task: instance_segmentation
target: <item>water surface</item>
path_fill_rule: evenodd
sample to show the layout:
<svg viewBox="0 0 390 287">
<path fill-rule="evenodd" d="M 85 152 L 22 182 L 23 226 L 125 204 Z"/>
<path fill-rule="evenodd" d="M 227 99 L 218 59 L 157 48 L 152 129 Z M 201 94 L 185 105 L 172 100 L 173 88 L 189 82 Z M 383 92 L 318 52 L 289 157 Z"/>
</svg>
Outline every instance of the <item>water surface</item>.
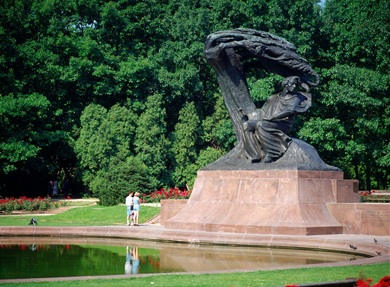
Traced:
<svg viewBox="0 0 390 287">
<path fill-rule="evenodd" d="M 248 270 L 273 268 L 336 262 L 353 260 L 363 258 L 349 254 L 316 251 L 251 247 L 242 247 L 181 244 L 119 239 L 91 239 L 69 238 L 18 238 L 0 238 L 0 279 L 87 276 L 137 274 L 184 272 L 194 272 L 232 270 Z"/>
</svg>

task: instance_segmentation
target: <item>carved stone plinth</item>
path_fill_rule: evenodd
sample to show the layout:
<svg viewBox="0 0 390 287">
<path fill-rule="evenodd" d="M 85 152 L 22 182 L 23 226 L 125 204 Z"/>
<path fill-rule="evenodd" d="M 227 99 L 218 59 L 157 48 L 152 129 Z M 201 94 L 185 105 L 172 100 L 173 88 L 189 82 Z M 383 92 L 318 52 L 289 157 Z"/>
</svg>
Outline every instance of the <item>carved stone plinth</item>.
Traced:
<svg viewBox="0 0 390 287">
<path fill-rule="evenodd" d="M 218 232 L 269 234 L 311 235 L 343 233 L 343 226 L 332 216 L 327 207 L 327 203 L 337 203 L 340 199 L 344 202 L 357 202 L 358 196 L 354 191 L 356 184 L 350 180 L 343 180 L 343 172 L 337 171 L 278 170 L 200 170 L 198 174 L 192 194 L 184 208 L 176 215 L 164 222 L 165 228 Z"/>
</svg>

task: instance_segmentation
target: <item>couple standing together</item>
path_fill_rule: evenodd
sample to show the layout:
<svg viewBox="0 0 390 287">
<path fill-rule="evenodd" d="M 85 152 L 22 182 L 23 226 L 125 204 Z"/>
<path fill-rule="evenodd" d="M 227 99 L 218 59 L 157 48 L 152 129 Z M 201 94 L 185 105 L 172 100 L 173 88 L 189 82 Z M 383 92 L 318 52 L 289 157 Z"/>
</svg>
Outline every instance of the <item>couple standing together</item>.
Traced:
<svg viewBox="0 0 390 287">
<path fill-rule="evenodd" d="M 140 193 L 136 192 L 129 192 L 129 194 L 126 198 L 127 214 L 127 226 L 131 225 L 138 226 L 140 207 L 140 199 L 139 197 Z"/>
</svg>

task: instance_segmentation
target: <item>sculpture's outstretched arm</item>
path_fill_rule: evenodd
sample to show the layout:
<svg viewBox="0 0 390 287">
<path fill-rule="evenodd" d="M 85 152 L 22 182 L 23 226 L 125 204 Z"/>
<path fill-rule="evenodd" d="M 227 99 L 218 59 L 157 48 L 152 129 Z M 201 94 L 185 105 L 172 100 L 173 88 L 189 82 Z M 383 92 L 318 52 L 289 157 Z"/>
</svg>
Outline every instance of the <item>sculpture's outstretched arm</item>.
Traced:
<svg viewBox="0 0 390 287">
<path fill-rule="evenodd" d="M 246 66 L 252 68 L 261 68 L 285 77 L 297 75 L 311 86 L 315 86 L 319 84 L 319 75 L 314 71 L 306 60 L 297 54 L 295 46 L 282 38 L 276 36 L 269 33 L 250 29 L 236 29 L 234 30 L 222 31 L 211 34 L 207 37 L 204 50 L 206 58 L 208 60 L 213 56 L 219 55 L 224 49 L 233 49 L 242 62 L 248 59 L 256 59 Z"/>
</svg>

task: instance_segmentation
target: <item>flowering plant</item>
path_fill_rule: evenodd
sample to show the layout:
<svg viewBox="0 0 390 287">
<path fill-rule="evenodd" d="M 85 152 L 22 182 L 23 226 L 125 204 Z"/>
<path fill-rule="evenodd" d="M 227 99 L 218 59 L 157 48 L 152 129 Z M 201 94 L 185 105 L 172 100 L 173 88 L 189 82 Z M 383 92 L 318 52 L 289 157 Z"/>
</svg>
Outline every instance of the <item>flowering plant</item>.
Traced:
<svg viewBox="0 0 390 287">
<path fill-rule="evenodd" d="M 359 287 L 390 287 L 390 276 L 384 276 L 379 282 L 371 286 L 372 279 L 369 278 L 365 280 L 364 279 L 360 279 L 356 282 L 356 286 Z"/>
<path fill-rule="evenodd" d="M 186 199 L 190 197 L 191 191 L 185 190 L 187 189 L 181 190 L 176 187 L 172 188 L 166 189 L 162 188 L 153 192 L 150 194 L 142 194 L 142 201 L 146 203 L 159 202 L 163 199 Z"/>
<path fill-rule="evenodd" d="M 65 206 L 67 203 L 67 201 L 63 201 L 59 202 L 59 201 L 54 202 L 50 197 L 46 197 L 42 198 L 41 197 L 33 198 L 28 198 L 24 196 L 16 199 L 15 197 L 0 199 L 0 212 L 11 213 L 12 211 L 23 210 L 27 211 L 46 210 L 53 208 L 57 208 L 60 206 Z"/>
<path fill-rule="evenodd" d="M 365 279 L 360 279 L 356 281 L 356 287 L 390 287 L 390 276 L 384 276 L 379 282 L 371 286 L 372 280 L 371 278 Z M 284 286 L 287 287 L 299 287 L 299 285 L 292 284 L 294 285 L 289 284 Z M 327 285 L 322 285 L 325 286 Z"/>
<path fill-rule="evenodd" d="M 360 191 L 359 193 L 361 202 L 389 202 L 390 198 L 390 195 L 387 193 L 383 194 L 380 192 L 379 191 L 377 194 L 375 190 L 371 190 L 369 191 Z"/>
</svg>

